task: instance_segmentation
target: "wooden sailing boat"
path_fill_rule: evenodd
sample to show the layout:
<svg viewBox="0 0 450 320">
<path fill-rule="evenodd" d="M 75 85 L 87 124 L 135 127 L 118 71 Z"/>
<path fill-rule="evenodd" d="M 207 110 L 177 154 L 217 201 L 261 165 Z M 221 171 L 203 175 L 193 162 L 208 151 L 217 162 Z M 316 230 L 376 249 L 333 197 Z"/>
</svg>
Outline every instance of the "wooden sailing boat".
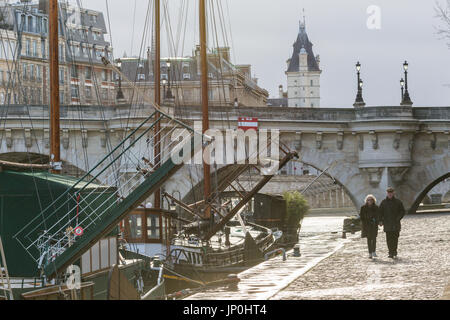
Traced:
<svg viewBox="0 0 450 320">
<path fill-rule="evenodd" d="M 132 298 L 141 296 L 146 299 L 152 298 L 152 292 L 158 296 L 164 296 L 163 286 L 158 278 L 161 268 L 157 266 L 153 268 L 148 260 L 124 260 L 118 256 L 118 245 L 117 228 L 111 227 L 99 235 L 96 240 L 81 249 L 73 251 L 70 262 L 58 269 L 53 263 L 56 256 L 64 251 L 63 247 L 73 248 L 77 238 L 82 237 L 83 227 L 78 222 L 82 218 L 80 205 L 91 193 L 89 189 L 95 188 L 103 193 L 96 198 L 100 203 L 115 195 L 114 188 L 92 184 L 88 189 L 85 182 L 81 183 L 79 179 L 61 175 L 62 164 L 60 152 L 60 125 L 58 19 L 58 0 L 48 0 L 50 65 L 50 165 L 22 164 L 1 161 L 0 180 L 0 193 L 2 197 L 3 219 L 1 232 L 5 240 L 5 251 L 10 263 L 11 285 L 15 299 L 47 300 L 72 299 L 106 299 L 110 297 Z M 39 213 L 39 206 L 51 207 L 53 198 L 59 198 L 68 191 L 68 186 L 72 186 L 71 200 L 67 204 L 75 204 L 77 218 L 54 233 L 49 233 L 48 228 L 53 223 L 58 223 L 59 216 L 66 211 L 60 206 L 53 218 L 49 218 L 52 212 Z M 36 247 L 25 246 L 15 235 L 26 224 L 43 218 L 43 224 L 38 224 L 27 236 L 37 237 Z M 80 268 L 80 278 L 76 281 L 81 282 L 79 289 L 69 287 L 65 275 L 65 267 L 72 264 Z M 120 278 L 121 283 L 132 280 L 128 287 L 127 294 L 114 291 L 114 287 L 108 284 L 116 278 Z M 46 265 L 54 269 L 54 275 L 45 274 L 44 269 Z M 115 277 L 109 276 L 110 268 L 114 268 Z M 17 199 L 17 194 L 23 194 L 21 199 Z M 154 272 L 157 276 L 147 277 Z M 61 233 L 64 240 L 58 239 Z M 139 286 L 142 292 L 136 291 Z M 152 280 L 144 283 L 147 278 Z"/>
<path fill-rule="evenodd" d="M 138 125 L 110 152 L 80 179 L 67 181 L 42 208 L 37 214 L 34 207 L 23 211 L 34 213 L 35 217 L 22 216 L 18 224 L 25 225 L 19 230 L 12 230 L 11 237 L 16 241 L 16 252 L 23 254 L 21 261 L 27 260 L 33 272 L 40 270 L 43 282 L 53 278 L 60 282 L 68 266 L 78 263 L 84 268 L 94 271 L 92 256 L 99 256 L 103 248 L 116 248 L 116 237 L 112 235 L 121 221 L 140 206 L 183 166 L 183 162 L 191 158 L 192 152 L 202 148 L 208 139 L 204 134 L 209 126 L 208 115 L 205 0 L 200 0 L 202 62 L 202 104 L 204 125 L 202 132 L 197 132 L 188 125 L 162 110 L 157 101 L 152 103 L 155 110 Z M 172 278 L 180 275 L 185 280 L 188 274 L 210 274 L 214 277 L 240 270 L 260 261 L 265 253 L 273 247 L 276 239 L 269 229 L 230 220 L 235 216 L 240 217 L 239 213 L 250 200 L 275 174 L 263 176 L 257 184 L 248 191 L 232 184 L 244 171 L 253 168 L 262 170 L 250 164 L 238 166 L 216 186 L 212 187 L 210 169 L 207 163 L 204 168 L 204 198 L 201 205 L 191 212 L 200 219 L 193 225 L 186 224 L 184 229 L 189 238 L 177 237 L 167 248 L 164 268 L 173 274 Z M 159 135 L 163 129 L 165 135 L 169 136 L 181 127 L 188 133 L 188 139 L 164 144 Z M 220 201 L 221 193 L 233 187 L 239 195 L 239 200 L 227 206 Z M 154 141 L 154 154 L 146 157 L 139 153 L 140 148 L 132 148 L 139 145 L 148 146 L 148 141 Z M 279 162 L 280 168 L 297 154 L 279 146 L 284 154 Z M 102 62 L 124 78 L 123 73 L 103 56 Z M 143 260 L 144 267 L 161 271 L 156 259 L 150 267 L 149 259 Z M 52 160 L 54 170 L 58 170 L 58 159 L 55 148 Z M 222 229 L 225 236 L 225 246 L 216 247 L 212 243 L 220 243 Z M 117 261 L 117 251 L 111 250 L 107 261 Z M 173 149 L 178 155 L 182 163 L 172 160 Z M 42 186 L 50 181 L 46 173 L 41 179 Z M 60 181 L 54 176 L 55 190 Z M 81 230 L 73 235 L 71 228 Z M 193 228 L 199 230 L 196 237 L 192 231 Z M 11 180 L 21 181 L 15 175 Z M 229 234 L 230 246 L 226 243 Z M 93 279 L 86 275 L 85 280 Z M 178 203 L 186 208 L 190 206 Z"/>
<path fill-rule="evenodd" d="M 203 157 L 203 198 L 199 209 L 198 204 L 188 205 L 166 193 L 164 197 L 177 204 L 180 208 L 198 218 L 198 221 L 184 226 L 182 233 L 172 239 L 167 249 L 165 264 L 167 272 L 167 288 L 169 292 L 189 286 L 204 285 L 224 278 L 231 273 L 237 273 L 264 260 L 265 254 L 275 248 L 277 238 L 270 229 L 255 224 L 245 223 L 239 214 L 245 206 L 274 175 L 265 176 L 250 190 L 238 189 L 232 184 L 249 166 L 240 167 L 229 177 L 223 179 L 213 192 L 211 184 L 211 169 L 208 161 Z M 203 137 L 209 128 L 208 70 L 206 30 L 206 15 L 205 0 L 199 0 L 201 77 L 202 125 L 202 131 Z M 220 201 L 221 193 L 231 187 L 238 195 L 237 205 L 227 207 L 231 201 Z M 297 155 L 286 148 L 281 148 L 285 155 L 280 162 L 280 168 Z M 160 77 L 158 73 L 154 81 L 158 83 Z M 239 217 L 237 221 L 229 221 L 235 216 Z M 205 150 L 207 143 L 203 143 L 203 150 Z M 157 58 L 155 65 L 159 65 Z M 157 83 L 155 88 L 159 88 Z"/>
</svg>

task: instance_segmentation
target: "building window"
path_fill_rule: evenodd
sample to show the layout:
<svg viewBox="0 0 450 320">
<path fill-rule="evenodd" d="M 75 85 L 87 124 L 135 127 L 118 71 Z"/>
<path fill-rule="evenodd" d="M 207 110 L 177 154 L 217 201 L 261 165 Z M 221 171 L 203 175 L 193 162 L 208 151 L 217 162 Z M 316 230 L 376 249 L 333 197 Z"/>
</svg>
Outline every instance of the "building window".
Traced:
<svg viewBox="0 0 450 320">
<path fill-rule="evenodd" d="M 72 85 L 71 88 L 71 97 L 74 98 L 79 98 L 79 87 L 75 85 Z"/>
<path fill-rule="evenodd" d="M 78 78 L 78 70 L 77 66 L 73 65 L 71 67 L 71 77 L 74 78 Z"/>
<path fill-rule="evenodd" d="M 23 80 L 27 80 L 28 78 L 27 71 L 28 67 L 26 63 L 23 64 L 22 72 L 23 76 Z"/>
<path fill-rule="evenodd" d="M 160 226 L 159 215 L 150 215 L 148 216 L 147 217 L 147 237 L 148 239 L 152 239 L 159 240 L 160 238 Z"/>
<path fill-rule="evenodd" d="M 184 73 L 183 75 L 183 79 L 186 80 L 187 80 L 191 79 L 191 75 L 188 73 Z"/>
<path fill-rule="evenodd" d="M 106 81 L 104 82 L 108 81 L 108 71 L 106 70 L 102 70 L 102 81 Z"/>
<path fill-rule="evenodd" d="M 37 20 L 36 27 L 36 31 L 37 33 L 41 33 L 42 27 L 42 17 L 38 17 Z"/>
<path fill-rule="evenodd" d="M 38 57 L 38 54 L 37 41 L 34 40 L 33 43 L 33 55 L 34 57 Z"/>
<path fill-rule="evenodd" d="M 92 88 L 90 86 L 86 86 L 85 89 L 85 94 L 87 99 L 91 99 L 92 97 Z"/>
<path fill-rule="evenodd" d="M 138 74 L 137 80 L 139 81 L 140 80 L 145 80 L 145 74 Z"/>
<path fill-rule="evenodd" d="M 28 30 L 29 32 L 33 32 L 33 18 L 32 16 L 28 16 L 27 22 L 28 26 Z"/>
<path fill-rule="evenodd" d="M 313 85 L 313 80 L 310 81 L 311 85 L 312 87 Z"/>
<path fill-rule="evenodd" d="M 46 58 L 46 44 L 45 40 L 41 40 L 41 46 L 42 58 Z"/>
<path fill-rule="evenodd" d="M 65 74 L 64 70 L 65 69 L 61 68 L 59 70 L 59 82 L 62 84 L 64 84 Z"/>
<path fill-rule="evenodd" d="M 59 45 L 59 50 L 58 55 L 59 53 L 59 59 L 60 61 L 64 61 L 64 45 L 62 44 Z"/>
<path fill-rule="evenodd" d="M 43 31 L 46 35 L 48 32 L 48 21 L 45 17 L 43 20 Z"/>
<path fill-rule="evenodd" d="M 41 81 L 42 79 L 42 75 L 41 66 L 37 65 L 36 68 L 36 77 L 38 81 Z"/>
<path fill-rule="evenodd" d="M 90 67 L 86 67 L 85 70 L 85 79 L 86 79 L 90 80 L 92 76 L 92 71 Z"/>
<path fill-rule="evenodd" d="M 26 42 L 26 56 L 31 56 L 31 43 L 29 39 L 27 39 Z"/>
<path fill-rule="evenodd" d="M 129 231 L 129 237 L 133 239 L 138 239 L 142 237 L 142 219 L 141 215 L 129 215 L 128 219 Z"/>
<path fill-rule="evenodd" d="M 108 98 L 108 90 L 103 88 L 101 92 L 102 92 L 102 98 L 103 100 L 107 100 Z"/>
<path fill-rule="evenodd" d="M 30 66 L 30 80 L 33 81 L 35 80 L 35 67 L 32 63 Z"/>
</svg>

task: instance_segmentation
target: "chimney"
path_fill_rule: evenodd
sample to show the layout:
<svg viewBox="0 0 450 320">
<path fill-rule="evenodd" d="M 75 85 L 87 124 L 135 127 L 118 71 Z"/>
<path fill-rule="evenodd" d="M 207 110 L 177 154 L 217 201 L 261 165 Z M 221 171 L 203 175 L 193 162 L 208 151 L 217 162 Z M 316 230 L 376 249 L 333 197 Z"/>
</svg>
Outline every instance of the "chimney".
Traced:
<svg viewBox="0 0 450 320">
<path fill-rule="evenodd" d="M 43 12 L 44 14 L 48 14 L 49 12 L 49 0 L 39 0 L 39 10 Z"/>
<path fill-rule="evenodd" d="M 283 99 L 284 95 L 283 85 L 279 85 L 279 98 L 282 99 Z"/>
<path fill-rule="evenodd" d="M 195 53 L 194 53 L 197 65 L 197 74 L 200 75 L 201 73 L 201 64 L 200 49 L 200 45 L 197 45 L 195 51 Z"/>
</svg>

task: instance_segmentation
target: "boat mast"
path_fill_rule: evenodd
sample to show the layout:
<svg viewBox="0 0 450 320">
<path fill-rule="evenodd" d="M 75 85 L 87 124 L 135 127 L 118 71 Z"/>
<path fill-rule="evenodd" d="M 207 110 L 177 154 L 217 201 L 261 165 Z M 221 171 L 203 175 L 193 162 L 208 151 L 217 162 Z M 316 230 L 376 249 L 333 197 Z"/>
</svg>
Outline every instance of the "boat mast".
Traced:
<svg viewBox="0 0 450 320">
<path fill-rule="evenodd" d="M 60 141 L 60 111 L 59 88 L 59 52 L 58 19 L 58 0 L 49 0 L 49 42 L 50 86 L 50 145 L 50 160 L 53 165 L 51 172 L 54 173 L 61 173 Z"/>
<path fill-rule="evenodd" d="M 161 53 L 160 30 L 160 0 L 155 0 L 155 55 L 155 61 L 149 61 L 148 64 L 154 63 L 155 86 L 154 88 L 155 104 L 159 107 L 161 104 L 161 91 L 160 93 L 161 82 L 160 57 Z M 155 116 L 156 126 L 155 124 L 154 147 L 154 151 L 156 168 L 159 167 L 161 147 L 160 142 L 161 137 L 160 133 L 161 125 L 159 119 L 161 115 L 157 112 Z M 154 208 L 159 209 L 161 208 L 161 194 L 159 188 L 154 194 Z"/>
<path fill-rule="evenodd" d="M 205 0 L 200 0 L 199 8 L 200 10 L 199 14 L 200 22 L 199 21 L 200 29 L 200 47 L 201 69 L 201 82 L 202 104 L 202 131 L 203 135 L 209 128 L 208 95 L 208 77 L 207 54 L 206 26 L 206 15 Z M 210 166 L 208 162 L 207 164 L 202 156 L 203 161 L 204 183 L 204 198 L 206 202 L 209 199 L 211 191 L 210 170 Z M 210 208 L 211 207 L 207 206 L 204 215 L 205 219 L 210 219 L 211 215 Z"/>
</svg>

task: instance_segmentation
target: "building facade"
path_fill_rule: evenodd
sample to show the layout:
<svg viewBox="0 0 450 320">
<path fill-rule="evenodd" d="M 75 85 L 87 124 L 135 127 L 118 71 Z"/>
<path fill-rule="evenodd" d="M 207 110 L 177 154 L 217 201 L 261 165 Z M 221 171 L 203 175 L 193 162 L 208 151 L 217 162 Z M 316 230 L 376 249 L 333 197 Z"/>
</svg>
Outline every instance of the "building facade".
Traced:
<svg viewBox="0 0 450 320">
<path fill-rule="evenodd" d="M 36 2 L 24 1 L 13 4 L 4 3 L 1 8 L 0 21 L 0 102 L 11 104 L 39 105 L 49 103 L 49 54 L 48 31 L 48 1 L 41 0 Z M 73 104 L 92 105 L 104 104 L 105 105 L 115 105 L 115 82 L 111 71 L 101 61 L 102 55 L 109 59 L 112 55 L 112 47 L 105 41 L 106 25 L 102 12 L 89 10 L 67 5 L 68 4 L 60 2 L 59 47 L 59 65 L 60 103 L 67 105 Z"/>
<path fill-rule="evenodd" d="M 310 41 L 306 32 L 305 22 L 300 22 L 299 34 L 296 41 L 293 46 L 294 47 L 292 56 L 287 62 L 287 69 L 286 73 L 287 77 L 287 85 L 288 107 L 298 107 L 315 108 L 320 107 L 320 76 L 322 71 L 320 69 L 320 59 L 319 55 L 315 56 L 313 50 L 313 45 Z"/>
<path fill-rule="evenodd" d="M 257 79 L 252 78 L 251 65 L 233 65 L 230 61 L 230 48 L 219 48 L 208 54 L 209 104 L 214 105 L 239 107 L 237 106 L 267 106 L 268 91 L 258 86 Z M 201 76 L 199 47 L 197 47 L 191 57 L 161 58 L 161 98 L 174 97 L 176 105 L 201 105 Z M 120 59 L 122 70 L 129 82 L 124 80 L 121 88 L 127 101 L 135 103 L 143 102 L 143 95 L 154 102 L 154 60 L 149 48 L 146 59 L 124 57 Z"/>
</svg>

